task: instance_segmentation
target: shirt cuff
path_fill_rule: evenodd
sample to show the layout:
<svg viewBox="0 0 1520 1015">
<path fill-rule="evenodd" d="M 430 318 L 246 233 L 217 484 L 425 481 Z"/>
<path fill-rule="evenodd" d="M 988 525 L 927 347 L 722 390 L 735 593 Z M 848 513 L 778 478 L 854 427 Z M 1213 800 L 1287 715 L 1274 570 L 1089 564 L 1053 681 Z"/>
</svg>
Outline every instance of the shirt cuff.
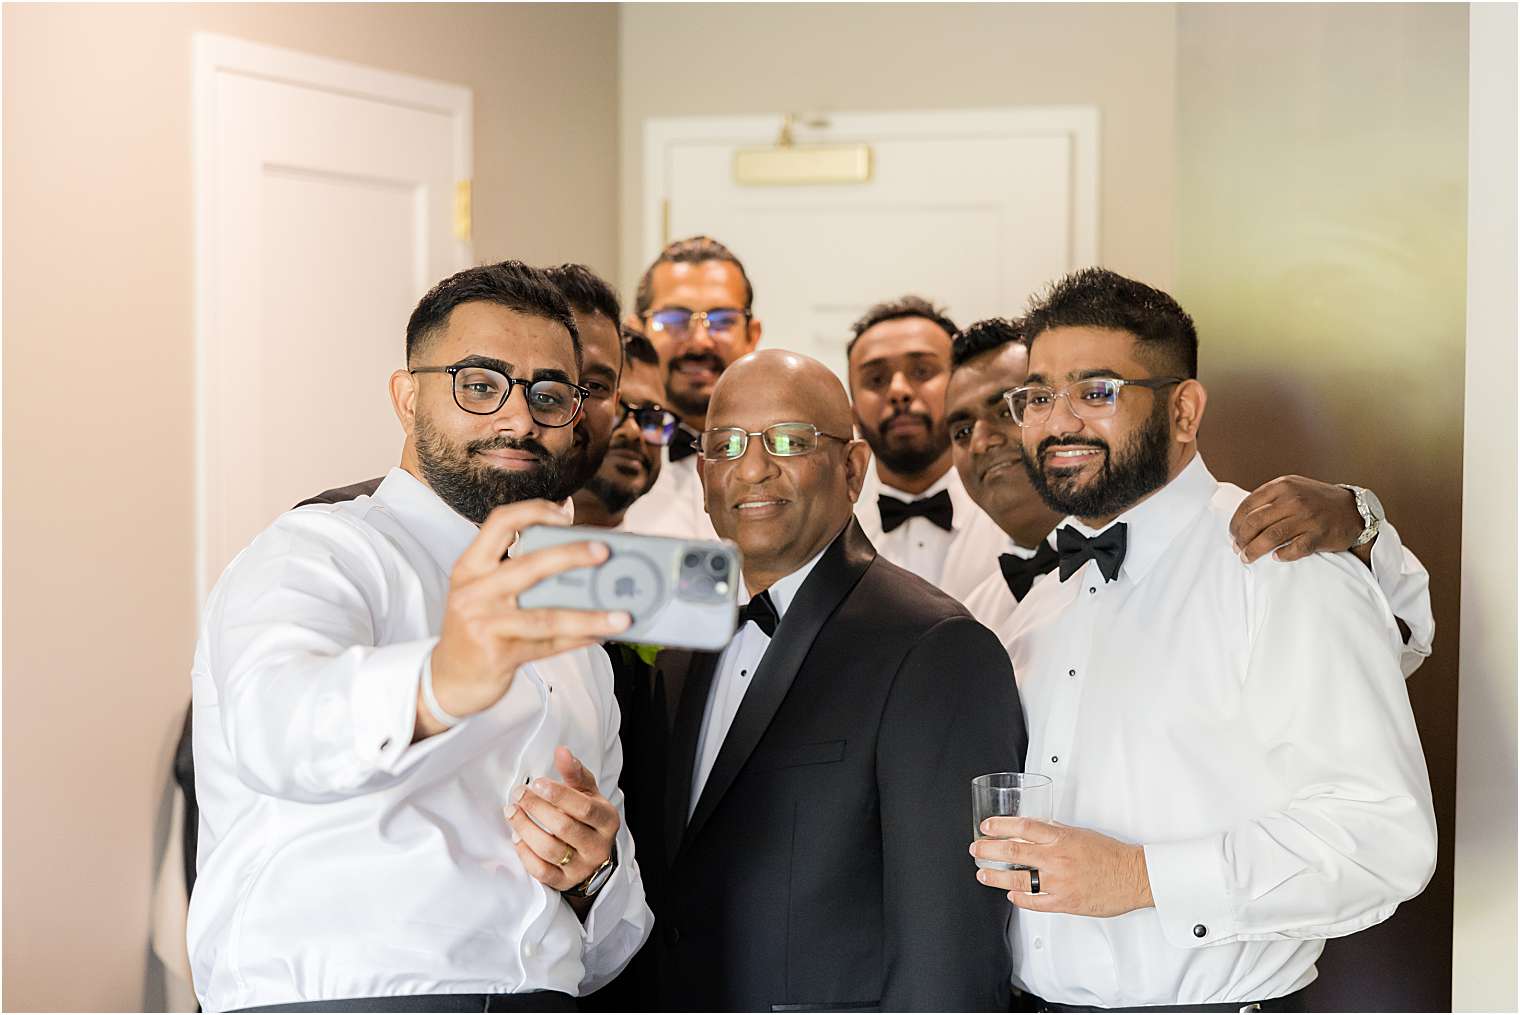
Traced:
<svg viewBox="0 0 1520 1015">
<path fill-rule="evenodd" d="M 432 638 L 386 646 L 374 650 L 363 662 L 358 679 L 353 682 L 351 696 L 355 753 L 363 763 L 390 774 L 397 774 L 401 769 L 415 730 L 416 711 L 423 667 L 439 639 Z"/>
<path fill-rule="evenodd" d="M 1152 898 L 1167 943 L 1180 948 L 1197 948 L 1231 940 L 1237 933 L 1234 909 L 1223 867 L 1223 834 L 1196 839 L 1145 845 L 1143 849 Z"/>
<path fill-rule="evenodd" d="M 597 893 L 581 926 L 583 946 L 588 950 L 596 946 L 627 917 L 628 895 L 632 887 L 633 872 L 637 869 L 632 860 L 634 855 L 631 840 L 624 842 L 624 829 L 620 829 L 615 845 L 618 861 L 611 875 Z"/>
</svg>

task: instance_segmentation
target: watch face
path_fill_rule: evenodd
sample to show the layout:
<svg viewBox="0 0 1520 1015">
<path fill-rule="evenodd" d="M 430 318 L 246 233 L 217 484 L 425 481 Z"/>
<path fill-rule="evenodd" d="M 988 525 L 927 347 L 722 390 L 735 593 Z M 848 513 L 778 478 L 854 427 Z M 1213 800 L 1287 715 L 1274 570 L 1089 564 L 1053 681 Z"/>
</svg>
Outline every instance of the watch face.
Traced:
<svg viewBox="0 0 1520 1015">
<path fill-rule="evenodd" d="M 1381 503 L 1374 493 L 1370 490 L 1362 489 L 1363 498 L 1371 514 L 1375 520 L 1381 521 L 1387 517 Z"/>
</svg>

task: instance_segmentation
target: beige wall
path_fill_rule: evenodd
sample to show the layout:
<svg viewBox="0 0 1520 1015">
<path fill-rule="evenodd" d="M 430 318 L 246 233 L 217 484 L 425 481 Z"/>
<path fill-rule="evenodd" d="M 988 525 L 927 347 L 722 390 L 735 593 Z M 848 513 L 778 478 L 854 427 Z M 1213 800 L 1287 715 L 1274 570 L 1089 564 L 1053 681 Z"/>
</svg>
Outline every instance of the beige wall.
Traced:
<svg viewBox="0 0 1520 1015">
<path fill-rule="evenodd" d="M 1175 12 L 1173 5 L 887 5 L 628 4 L 621 8 L 622 281 L 629 293 L 641 269 L 642 124 L 649 118 L 824 111 L 889 111 L 1037 105 L 1093 104 L 1100 110 L 1100 259 L 1107 265 L 1166 287 L 1173 279 Z M 756 303 L 764 314 L 764 292 Z"/>
<path fill-rule="evenodd" d="M 1178 14 L 1177 294 L 1200 326 L 1200 376 L 1212 394 L 1202 447 L 1215 474 L 1248 487 L 1289 472 L 1376 489 L 1396 526 L 1430 570 L 1437 625 L 1436 651 L 1408 683 L 1434 790 L 1441 840 L 1438 872 L 1426 892 L 1378 928 L 1329 943 L 1311 997 L 1314 1010 L 1445 1010 L 1450 1004 L 1453 817 L 1462 467 L 1467 155 L 1467 10 L 1465 5 L 1201 5 L 1183 5 Z"/>
<path fill-rule="evenodd" d="M 193 642 L 191 32 L 208 30 L 470 86 L 475 95 L 476 254 L 481 260 L 513 256 L 541 262 L 579 259 L 610 272 L 616 264 L 616 15 L 608 6 L 6 6 L 4 10 L 4 691 L 4 1007 L 11 1010 L 133 1010 L 143 1003 L 153 829 L 173 736 L 186 703 Z"/>
<path fill-rule="evenodd" d="M 1462 626 L 1454 896 L 1453 1004 L 1458 1011 L 1512 1011 L 1517 1007 L 1516 736 L 1516 406 L 1512 397 L 1469 399 L 1465 414 L 1462 574 Z M 1517 375 L 1517 52 L 1517 10 L 1513 4 L 1474 4 L 1471 11 L 1469 232 L 1468 255 L 1467 390 L 1486 392 L 1489 378 L 1514 379 Z"/>
</svg>

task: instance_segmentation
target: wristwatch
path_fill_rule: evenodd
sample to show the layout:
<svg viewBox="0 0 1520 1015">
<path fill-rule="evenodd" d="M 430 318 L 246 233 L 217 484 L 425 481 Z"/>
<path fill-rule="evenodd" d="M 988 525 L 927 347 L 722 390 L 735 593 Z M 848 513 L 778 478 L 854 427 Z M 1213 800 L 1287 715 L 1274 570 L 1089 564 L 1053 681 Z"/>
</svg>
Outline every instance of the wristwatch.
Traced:
<svg viewBox="0 0 1520 1015">
<path fill-rule="evenodd" d="M 1356 507 L 1364 523 L 1364 528 L 1351 545 L 1353 548 L 1362 546 L 1375 539 L 1386 516 L 1384 509 L 1375 494 L 1368 489 L 1348 484 L 1337 484 L 1354 494 Z"/>
<path fill-rule="evenodd" d="M 615 843 L 611 855 L 586 879 L 581 883 L 563 891 L 564 896 L 576 899 L 590 899 L 596 896 L 610 878 L 617 865 Z"/>
</svg>

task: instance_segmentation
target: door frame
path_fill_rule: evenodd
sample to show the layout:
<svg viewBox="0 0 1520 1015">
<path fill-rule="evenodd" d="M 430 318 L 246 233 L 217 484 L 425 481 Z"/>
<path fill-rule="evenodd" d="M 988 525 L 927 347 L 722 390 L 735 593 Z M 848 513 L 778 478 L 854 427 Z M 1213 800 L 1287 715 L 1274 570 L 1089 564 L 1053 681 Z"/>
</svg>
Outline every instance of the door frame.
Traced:
<svg viewBox="0 0 1520 1015">
<path fill-rule="evenodd" d="M 471 181 L 473 171 L 473 133 L 472 94 L 469 88 L 206 32 L 192 34 L 192 169 L 195 216 L 194 312 L 195 562 L 197 614 L 203 607 L 216 576 L 206 574 L 211 512 L 221 491 L 210 468 L 217 451 L 215 446 L 223 419 L 217 399 L 209 397 L 221 366 L 221 332 L 216 315 L 217 270 L 222 261 L 218 230 L 216 129 L 217 125 L 216 82 L 221 74 L 241 75 L 442 114 L 452 120 L 452 154 L 456 181 Z M 470 264 L 474 258 L 468 231 L 455 230 L 455 264 Z"/>
<path fill-rule="evenodd" d="M 983 108 L 928 111 L 826 113 L 827 126 L 818 127 L 796 122 L 792 130 L 797 143 L 870 143 L 883 140 L 940 138 L 965 139 L 1015 134 L 1067 136 L 1071 141 L 1073 154 L 1071 246 L 1074 267 L 1098 263 L 1099 205 L 1099 112 L 1096 106 Z M 760 145 L 775 143 L 782 121 L 782 113 L 750 116 L 654 118 L 644 122 L 643 223 L 640 267 L 651 262 L 663 246 L 668 150 L 677 143 Z"/>
</svg>

